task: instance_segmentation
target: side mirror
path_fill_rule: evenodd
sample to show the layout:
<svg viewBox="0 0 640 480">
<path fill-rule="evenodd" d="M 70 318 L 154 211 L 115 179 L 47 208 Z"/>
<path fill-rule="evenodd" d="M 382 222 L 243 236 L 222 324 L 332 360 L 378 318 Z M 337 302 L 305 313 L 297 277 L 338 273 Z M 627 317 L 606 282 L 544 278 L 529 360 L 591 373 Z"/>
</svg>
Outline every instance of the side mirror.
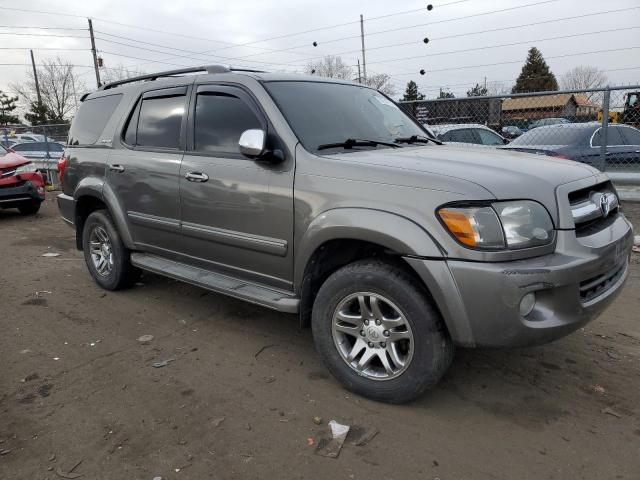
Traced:
<svg viewBox="0 0 640 480">
<path fill-rule="evenodd" d="M 260 157 L 265 153 L 266 134 L 264 130 L 258 129 L 249 129 L 242 133 L 239 140 L 239 149 L 242 154 L 253 159 Z"/>
</svg>

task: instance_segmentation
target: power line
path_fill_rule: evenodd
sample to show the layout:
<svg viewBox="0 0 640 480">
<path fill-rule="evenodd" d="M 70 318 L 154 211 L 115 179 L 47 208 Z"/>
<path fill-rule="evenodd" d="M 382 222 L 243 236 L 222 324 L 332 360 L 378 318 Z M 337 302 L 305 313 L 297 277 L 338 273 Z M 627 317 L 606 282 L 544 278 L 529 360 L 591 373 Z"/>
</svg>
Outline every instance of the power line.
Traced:
<svg viewBox="0 0 640 480">
<path fill-rule="evenodd" d="M 561 0 L 543 0 L 537 2 L 511 7 L 468 15 L 419 24 L 371 32 L 367 34 L 368 37 L 397 31 L 402 31 L 410 29 L 438 24 L 451 22 L 465 19 L 472 18 L 521 9 L 556 2 Z M 359 35 L 344 37 L 323 41 L 322 44 L 333 43 L 350 39 L 359 38 Z"/>
<path fill-rule="evenodd" d="M 596 12 L 575 16 L 553 19 L 530 23 L 477 31 L 463 33 L 438 37 L 429 37 L 429 41 L 440 40 L 463 37 L 480 34 L 497 32 L 553 23 L 570 20 L 574 20 L 594 16 L 599 16 L 612 13 L 617 13 L 640 9 L 640 5 L 627 8 Z M 367 48 L 368 51 L 390 48 L 394 47 L 423 44 L 423 40 L 415 41 L 392 44 L 389 44 Z M 359 49 L 348 51 L 338 52 L 333 55 L 340 55 L 358 53 Z M 302 46 L 289 47 L 280 51 L 282 51 L 300 48 Z M 307 59 L 309 61 L 323 58 L 325 56 L 319 56 Z M 249 58 L 247 56 L 242 58 Z"/>
<path fill-rule="evenodd" d="M 455 84 L 431 85 L 420 84 L 420 83 L 417 84 L 423 92 L 430 91 L 437 91 L 442 88 L 450 89 L 452 87 L 465 87 L 474 86 L 481 82 L 475 82 L 471 83 L 467 82 Z M 629 67 L 617 68 L 613 69 L 601 70 L 605 73 L 609 73 L 621 71 L 634 70 L 640 70 L 640 65 L 635 67 Z M 487 80 L 487 84 L 492 83 L 515 82 L 518 78 L 509 78 L 511 79 L 491 80 Z M 536 77 L 529 77 L 532 78 L 537 78 L 542 76 Z"/>
<path fill-rule="evenodd" d="M 592 32 L 588 32 L 536 39 L 532 39 L 524 41 L 503 44 L 483 46 L 473 48 L 453 50 L 415 56 L 390 59 L 384 60 L 384 62 L 393 62 L 445 55 L 470 52 L 474 51 L 526 44 L 554 40 L 563 39 L 586 36 L 607 33 L 613 33 L 640 28 L 640 26 L 633 26 L 631 27 L 617 28 L 614 30 L 605 30 Z M 371 64 L 382 63 L 374 61 L 369 63 Z"/>
<path fill-rule="evenodd" d="M 634 46 L 630 47 L 624 47 L 612 49 L 595 50 L 589 51 L 545 57 L 548 59 L 564 58 L 589 54 L 593 54 L 614 52 L 637 49 L 640 48 L 640 46 Z M 432 70 L 428 70 L 427 73 L 432 73 L 445 71 L 458 70 L 473 68 L 486 67 L 511 64 L 522 63 L 522 59 L 518 60 L 485 64 L 470 65 Z"/>
<path fill-rule="evenodd" d="M 0 47 L 0 50 L 48 50 L 71 51 L 86 51 L 90 49 L 84 48 L 68 48 L 46 47 Z"/>
<path fill-rule="evenodd" d="M 7 32 L 0 32 L 0 35 L 24 36 L 28 36 L 33 37 L 33 36 L 44 37 L 49 37 L 70 38 L 87 38 L 86 36 L 74 35 L 70 35 L 48 34 L 27 33 Z"/>
<path fill-rule="evenodd" d="M 50 30 L 67 30 L 82 31 L 82 30 L 86 31 L 88 29 L 82 28 L 77 28 L 59 27 L 55 27 L 33 26 L 22 26 L 4 25 L 0 25 L 0 28 L 23 29 L 27 29 Z"/>
<path fill-rule="evenodd" d="M 443 23 L 461 20 L 463 19 L 489 15 L 509 11 L 545 4 L 556 2 L 560 0 L 543 0 L 532 3 L 474 14 L 415 25 L 407 27 L 397 28 L 368 33 L 367 36 L 377 35 L 390 32 L 423 26 Z M 304 32 L 297 32 L 290 34 L 278 36 L 234 45 L 238 47 L 247 46 L 271 40 L 291 37 L 305 33 L 313 32 L 315 30 L 308 30 Z M 360 38 L 360 35 L 356 35 L 322 42 L 323 44 L 332 43 L 343 40 L 356 38 Z M 213 54 L 216 52 L 227 49 L 227 47 L 217 49 L 207 50 L 199 53 L 203 55 Z M 251 54 L 233 58 L 239 61 L 259 54 Z M 179 57 L 175 55 L 173 56 L 164 58 L 163 60 L 168 60 Z M 359 21 L 349 22 L 340 25 L 347 25 L 360 22 Z M 461 1 L 451 2 L 448 5 L 456 3 L 461 3 Z M 290 50 L 290 48 L 278 50 L 281 51 Z"/>
<path fill-rule="evenodd" d="M 102 35 L 110 35 L 114 37 L 130 40 L 145 45 L 149 45 L 195 55 L 204 55 L 196 51 L 184 49 L 148 42 L 140 41 L 130 37 L 119 36 L 108 34 L 108 33 L 96 30 L 96 33 L 100 33 Z M 96 39 L 105 42 L 157 53 L 168 54 L 172 54 L 170 52 L 147 48 L 132 44 L 108 39 L 101 37 L 96 37 Z M 281 66 L 286 64 L 283 63 L 272 62 L 264 61 L 259 61 L 248 61 L 255 63 L 276 65 Z M 206 61 L 206 59 L 181 55 L 180 58 L 188 58 L 200 61 Z M 215 57 L 224 60 L 238 60 L 232 57 L 227 57 L 215 55 Z M 244 63 L 248 63 L 247 61 L 243 61 Z M 209 55 L 210 58 L 213 55 Z"/>
</svg>

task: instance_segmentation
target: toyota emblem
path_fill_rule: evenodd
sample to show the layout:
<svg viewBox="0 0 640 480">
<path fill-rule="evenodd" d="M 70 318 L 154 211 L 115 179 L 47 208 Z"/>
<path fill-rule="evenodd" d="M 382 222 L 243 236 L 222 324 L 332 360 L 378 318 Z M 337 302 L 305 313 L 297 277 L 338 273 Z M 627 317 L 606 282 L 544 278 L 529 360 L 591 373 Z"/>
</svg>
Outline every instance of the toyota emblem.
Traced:
<svg viewBox="0 0 640 480">
<path fill-rule="evenodd" d="M 601 195 L 600 200 L 600 208 L 602 212 L 604 217 L 608 216 L 610 212 L 610 207 L 609 198 L 607 194 L 606 193 Z"/>
</svg>

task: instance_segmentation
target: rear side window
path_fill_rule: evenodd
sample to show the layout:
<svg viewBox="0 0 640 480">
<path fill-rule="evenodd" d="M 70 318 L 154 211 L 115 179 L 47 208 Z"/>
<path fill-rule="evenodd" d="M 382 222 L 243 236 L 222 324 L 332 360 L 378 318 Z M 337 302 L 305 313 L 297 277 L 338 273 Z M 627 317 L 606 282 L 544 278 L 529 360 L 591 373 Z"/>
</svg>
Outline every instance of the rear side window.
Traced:
<svg viewBox="0 0 640 480">
<path fill-rule="evenodd" d="M 623 145 L 624 141 L 620 132 L 620 128 L 614 127 L 608 127 L 607 132 L 607 146 L 612 146 Z M 595 134 L 592 141 L 593 146 L 602 146 L 602 129 L 598 129 Z"/>
<path fill-rule="evenodd" d="M 127 144 L 134 146 L 175 149 L 179 149 L 182 122 L 185 111 L 185 94 L 175 96 L 156 96 L 147 98 L 143 97 L 134 110 L 124 135 L 124 139 Z"/>
<path fill-rule="evenodd" d="M 448 141 L 454 142 L 469 143 L 478 143 L 478 141 L 473 134 L 473 131 L 469 129 L 462 129 L 458 130 L 453 130 L 445 134 L 443 140 Z"/>
<path fill-rule="evenodd" d="M 488 130 L 482 129 L 477 129 L 476 132 L 480 139 L 480 143 L 484 145 L 503 145 L 504 143 L 501 137 L 494 133 Z"/>
<path fill-rule="evenodd" d="M 624 145 L 640 145 L 640 131 L 632 128 L 626 127 L 621 127 L 622 134 L 625 140 Z"/>
<path fill-rule="evenodd" d="M 247 103 L 238 97 L 227 94 L 209 93 L 198 93 L 196 102 L 194 132 L 195 150 L 201 152 L 218 152 L 239 153 L 238 141 L 245 130 L 262 128 L 260 121 Z"/>
<path fill-rule="evenodd" d="M 81 145 L 91 145 L 95 144 L 110 118 L 119 104 L 122 98 L 122 93 L 108 96 L 85 100 L 82 104 L 73 121 L 69 134 L 68 144 L 76 146 Z"/>
</svg>

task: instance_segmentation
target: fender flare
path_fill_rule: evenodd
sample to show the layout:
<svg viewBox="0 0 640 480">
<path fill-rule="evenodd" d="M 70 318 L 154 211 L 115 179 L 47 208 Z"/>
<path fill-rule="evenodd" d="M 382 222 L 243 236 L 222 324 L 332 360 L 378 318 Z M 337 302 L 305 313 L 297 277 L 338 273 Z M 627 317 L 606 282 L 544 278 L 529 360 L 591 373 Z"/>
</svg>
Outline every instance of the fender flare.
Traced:
<svg viewBox="0 0 640 480">
<path fill-rule="evenodd" d="M 85 177 L 80 181 L 75 190 L 73 196 L 76 202 L 83 197 L 91 196 L 103 202 L 106 206 L 115 223 L 116 227 L 125 246 L 129 249 L 134 249 L 135 245 L 131 236 L 125 212 L 112 189 L 103 180 L 96 177 Z M 76 233 L 81 236 L 81 231 Z"/>
<path fill-rule="evenodd" d="M 315 251 L 323 244 L 332 240 L 360 240 L 370 242 L 384 247 L 406 256 L 437 258 L 443 258 L 443 251 L 430 234 L 423 228 L 412 220 L 397 214 L 381 210 L 355 207 L 330 209 L 315 217 L 296 245 L 296 256 L 294 276 L 294 285 L 301 286 L 308 263 Z"/>
</svg>

